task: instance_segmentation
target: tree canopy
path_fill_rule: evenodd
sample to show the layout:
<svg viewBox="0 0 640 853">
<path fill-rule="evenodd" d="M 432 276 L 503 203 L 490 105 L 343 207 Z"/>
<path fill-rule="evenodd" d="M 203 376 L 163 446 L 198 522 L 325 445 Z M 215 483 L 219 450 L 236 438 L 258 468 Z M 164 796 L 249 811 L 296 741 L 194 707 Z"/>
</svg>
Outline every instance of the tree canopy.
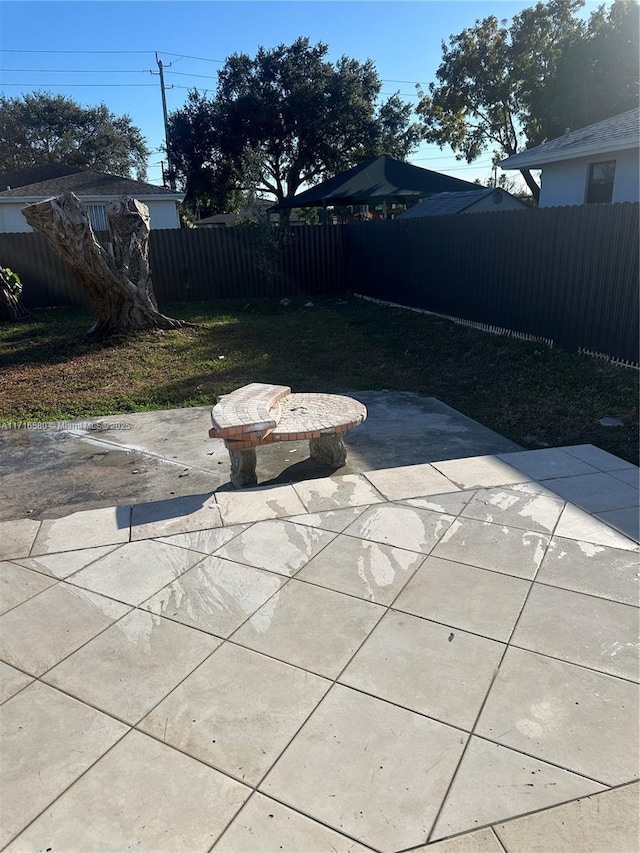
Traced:
<svg viewBox="0 0 640 853">
<path fill-rule="evenodd" d="M 638 106 L 639 77 L 638 60 L 638 29 L 639 7 L 637 0 L 617 0 L 608 8 L 598 7 L 585 22 L 577 15 L 585 0 L 549 0 L 523 10 L 510 23 L 490 15 L 442 43 L 442 61 L 436 73 L 436 80 L 422 96 L 418 109 L 424 124 L 424 138 L 441 146 L 448 145 L 469 164 L 489 148 L 504 157 L 562 134 L 567 127 L 575 129 Z M 538 184 L 526 169 L 522 176 L 537 199 Z"/>
<path fill-rule="evenodd" d="M 366 159 L 385 153 L 403 160 L 418 145 L 420 134 L 418 125 L 411 122 L 412 105 L 402 102 L 397 93 L 378 105 L 381 83 L 372 60 L 363 63 L 345 56 L 333 63 L 327 59 L 328 46 L 322 42 L 312 46 L 307 38 L 298 38 L 289 46 L 282 44 L 272 50 L 261 47 L 253 58 L 245 54 L 232 54 L 218 73 L 218 86 L 213 98 L 192 90 L 184 107 L 170 115 L 169 130 L 171 159 L 186 190 L 185 204 L 192 206 L 199 200 L 205 213 L 217 213 L 237 201 L 242 191 L 269 193 L 277 202 L 292 197 L 303 184 L 312 184 Z"/>
<path fill-rule="evenodd" d="M 146 166 L 149 153 L 144 137 L 128 115 L 116 116 L 103 104 L 85 108 L 69 97 L 42 92 L 36 92 L 19 97 L 0 96 L 0 172 L 7 172 L 54 162 L 67 165 L 84 167 L 128 177 L 133 173 L 139 179 L 146 178 Z"/>
</svg>

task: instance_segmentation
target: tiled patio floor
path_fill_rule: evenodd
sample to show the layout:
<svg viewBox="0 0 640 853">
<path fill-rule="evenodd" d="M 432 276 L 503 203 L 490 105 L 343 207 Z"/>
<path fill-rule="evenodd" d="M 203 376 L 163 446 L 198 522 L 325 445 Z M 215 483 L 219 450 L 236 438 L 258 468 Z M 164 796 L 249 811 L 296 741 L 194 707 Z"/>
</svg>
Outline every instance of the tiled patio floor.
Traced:
<svg viewBox="0 0 640 853">
<path fill-rule="evenodd" d="M 638 515 L 638 469 L 589 445 L 457 460 L 277 486 L 75 513 L 59 520 L 0 522 L 1 846 L 11 851 L 197 853 L 348 853 L 418 850 L 439 853 L 631 853 L 638 850 L 638 546 L 633 537 Z"/>
</svg>

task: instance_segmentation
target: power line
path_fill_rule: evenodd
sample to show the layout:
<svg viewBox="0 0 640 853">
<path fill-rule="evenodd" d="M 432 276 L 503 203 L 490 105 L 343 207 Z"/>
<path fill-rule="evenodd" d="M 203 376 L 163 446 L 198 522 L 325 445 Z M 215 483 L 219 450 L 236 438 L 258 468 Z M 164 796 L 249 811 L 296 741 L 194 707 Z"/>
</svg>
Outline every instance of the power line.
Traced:
<svg viewBox="0 0 640 853">
<path fill-rule="evenodd" d="M 0 83 L 0 88 L 7 86 L 27 86 L 44 87 L 49 86 L 57 88 L 68 87 L 85 87 L 102 88 L 125 87 L 129 88 L 134 87 L 152 87 L 156 88 L 155 84 L 133 83 L 73 83 L 35 82 L 22 82 L 18 83 L 12 82 L 3 82 Z M 187 87 L 178 87 L 181 88 L 189 88 Z"/>
<path fill-rule="evenodd" d="M 198 57 L 182 54 L 160 51 L 160 53 L 165 53 L 170 56 L 175 56 L 175 57 L 191 59 L 199 61 L 213 62 L 214 63 L 225 64 L 226 60 L 221 60 L 212 58 L 208 58 Z"/>
<path fill-rule="evenodd" d="M 140 54 L 155 53 L 151 50 L 146 50 L 124 51 L 120 50 L 116 51 L 109 50 L 105 51 L 103 50 L 99 51 L 93 50 L 84 51 L 80 50 L 40 50 L 18 49 L 9 49 L 1 48 L 0 53 L 41 54 L 81 54 L 85 55 L 100 54 Z"/>
<path fill-rule="evenodd" d="M 0 68 L 0 73 L 77 73 L 82 74 L 93 73 L 100 74 L 105 73 L 109 74 L 113 73 L 118 74 L 130 73 L 135 74 L 144 73 L 148 73 L 148 69 L 61 69 L 35 69 L 31 68 L 25 69 L 10 69 Z"/>
<path fill-rule="evenodd" d="M 7 49 L 1 48 L 0 53 L 37 54 L 62 55 L 132 55 L 153 54 L 158 53 L 179 58 L 183 58 L 224 64 L 226 60 L 198 57 L 166 51 L 144 50 L 134 50 L 130 51 L 118 50 L 40 50 L 18 49 Z"/>
<path fill-rule="evenodd" d="M 106 69 L 102 70 L 96 69 L 0 69 L 0 73 L 67 73 L 90 74 L 145 74 L 150 73 L 149 69 L 136 70 L 132 69 Z M 143 84 L 114 84 L 110 83 L 90 84 L 79 84 L 59 82 L 21 82 L 1 81 L 0 85 L 45 86 L 89 86 L 93 85 L 106 87 L 128 85 L 145 85 Z M 217 79 L 216 76 L 166 70 L 168 74 L 209 79 Z M 417 93 L 380 92 L 377 96 L 389 96 L 397 94 L 402 97 L 418 97 Z M 174 88 L 193 88 L 178 85 L 173 83 Z M 211 89 L 206 89 L 202 91 L 214 91 Z"/>
<path fill-rule="evenodd" d="M 216 75 L 206 75 L 188 72 L 184 72 L 170 71 L 169 73 L 175 75 L 195 77 L 209 79 L 218 79 Z"/>
</svg>

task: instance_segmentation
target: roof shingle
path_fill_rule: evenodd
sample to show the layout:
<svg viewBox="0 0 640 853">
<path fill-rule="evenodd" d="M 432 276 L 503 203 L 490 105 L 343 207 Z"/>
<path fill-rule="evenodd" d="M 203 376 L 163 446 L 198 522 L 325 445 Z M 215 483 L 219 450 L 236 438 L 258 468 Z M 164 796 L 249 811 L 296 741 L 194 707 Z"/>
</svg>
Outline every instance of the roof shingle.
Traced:
<svg viewBox="0 0 640 853">
<path fill-rule="evenodd" d="M 532 148 L 521 152 L 501 161 L 500 166 L 505 169 L 536 168 L 546 163 L 586 156 L 592 153 L 637 148 L 640 144 L 640 107 L 576 130 Z"/>
<path fill-rule="evenodd" d="M 20 171 L 36 176 L 28 183 L 22 183 L 28 176 L 20 177 L 20 172 L 0 174 L 0 186 L 12 188 L 0 191 L 0 199 L 6 198 L 41 197 L 45 198 L 72 191 L 79 196 L 101 196 L 116 197 L 126 195 L 130 196 L 167 195 L 174 197 L 179 194 L 174 191 L 144 182 L 105 173 L 52 164 L 48 166 Z"/>
</svg>

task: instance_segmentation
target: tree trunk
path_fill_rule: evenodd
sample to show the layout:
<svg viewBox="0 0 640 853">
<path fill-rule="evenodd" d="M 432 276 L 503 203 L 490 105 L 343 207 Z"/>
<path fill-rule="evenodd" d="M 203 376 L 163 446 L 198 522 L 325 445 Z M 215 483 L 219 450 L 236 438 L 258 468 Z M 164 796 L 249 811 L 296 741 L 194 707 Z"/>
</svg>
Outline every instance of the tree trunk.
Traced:
<svg viewBox="0 0 640 853">
<path fill-rule="evenodd" d="M 539 186 L 528 169 L 521 169 L 521 174 L 525 181 L 528 187 L 531 191 L 533 196 L 537 205 L 539 202 L 540 188 Z"/>
<path fill-rule="evenodd" d="M 279 211 L 279 227 L 284 231 L 288 231 L 290 224 L 290 219 L 291 209 L 286 208 Z"/>
<path fill-rule="evenodd" d="M 0 322 L 18 322 L 27 320 L 32 316 L 30 311 L 24 306 L 19 296 L 12 292 L 0 276 Z"/>
<path fill-rule="evenodd" d="M 97 242 L 83 204 L 72 192 L 61 196 L 29 205 L 22 211 L 28 223 L 36 230 L 42 233 L 61 259 L 86 287 L 97 316 L 96 322 L 87 334 L 104 336 L 153 329 L 172 329 L 190 325 L 184 322 L 167 317 L 159 312 L 153 289 L 148 259 L 149 213 L 147 206 L 132 198 L 123 198 L 108 205 L 107 214 L 113 257 Z"/>
</svg>

